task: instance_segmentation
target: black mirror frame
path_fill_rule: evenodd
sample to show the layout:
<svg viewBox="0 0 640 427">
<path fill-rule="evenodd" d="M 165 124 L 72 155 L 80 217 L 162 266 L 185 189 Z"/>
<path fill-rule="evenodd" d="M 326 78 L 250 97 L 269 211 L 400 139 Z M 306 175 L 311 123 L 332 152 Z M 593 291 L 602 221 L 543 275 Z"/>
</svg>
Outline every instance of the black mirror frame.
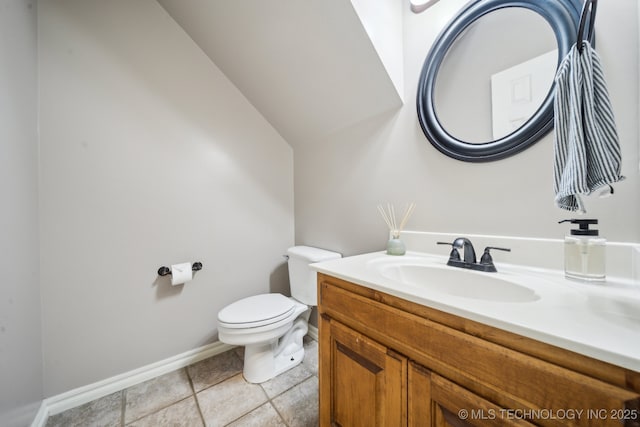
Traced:
<svg viewBox="0 0 640 427">
<path fill-rule="evenodd" d="M 553 96 L 555 88 L 555 83 L 540 107 L 527 122 L 511 134 L 496 140 L 483 143 L 469 143 L 458 139 L 448 133 L 442 126 L 435 112 L 434 101 L 434 87 L 437 74 L 447 52 L 454 42 L 466 28 L 486 14 L 506 7 L 522 7 L 538 13 L 549 23 L 555 34 L 558 46 L 558 66 L 576 41 L 583 3 L 583 0 L 472 0 L 459 12 L 437 37 L 425 60 L 419 80 L 417 95 L 417 111 L 421 128 L 432 145 L 444 154 L 455 159 L 470 162 L 486 162 L 498 160 L 515 154 L 531 146 L 553 128 Z"/>
</svg>

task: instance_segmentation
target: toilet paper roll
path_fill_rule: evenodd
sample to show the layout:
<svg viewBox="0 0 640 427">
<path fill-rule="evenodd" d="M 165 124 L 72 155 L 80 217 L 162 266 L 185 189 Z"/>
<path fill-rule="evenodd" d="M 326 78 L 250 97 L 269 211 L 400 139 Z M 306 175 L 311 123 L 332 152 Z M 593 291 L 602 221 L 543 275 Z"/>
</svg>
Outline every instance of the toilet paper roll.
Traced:
<svg viewBox="0 0 640 427">
<path fill-rule="evenodd" d="M 171 266 L 171 272 L 172 274 L 171 283 L 173 286 L 185 283 L 192 280 L 193 276 L 192 265 L 190 262 L 172 265 Z"/>
</svg>

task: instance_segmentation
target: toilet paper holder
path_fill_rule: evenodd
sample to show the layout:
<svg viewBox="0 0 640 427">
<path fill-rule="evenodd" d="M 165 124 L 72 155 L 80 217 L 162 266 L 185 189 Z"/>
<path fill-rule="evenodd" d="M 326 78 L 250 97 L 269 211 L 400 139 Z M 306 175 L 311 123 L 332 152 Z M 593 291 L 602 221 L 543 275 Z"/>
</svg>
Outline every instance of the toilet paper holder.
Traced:
<svg viewBox="0 0 640 427">
<path fill-rule="evenodd" d="M 163 276 L 170 275 L 172 274 L 170 268 L 165 266 L 163 266 L 159 268 L 157 272 L 159 276 Z M 202 270 L 203 266 L 201 262 L 194 262 L 192 265 L 192 271 L 197 271 Z"/>
</svg>

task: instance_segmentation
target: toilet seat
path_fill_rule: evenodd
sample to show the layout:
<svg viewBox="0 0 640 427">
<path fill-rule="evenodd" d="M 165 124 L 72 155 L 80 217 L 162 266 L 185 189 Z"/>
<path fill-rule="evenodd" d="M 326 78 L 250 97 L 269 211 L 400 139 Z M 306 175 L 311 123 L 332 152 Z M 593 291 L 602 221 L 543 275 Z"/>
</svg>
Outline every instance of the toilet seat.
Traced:
<svg viewBox="0 0 640 427">
<path fill-rule="evenodd" d="M 276 323 L 292 315 L 296 308 L 296 303 L 291 299 L 276 293 L 251 296 L 237 301 L 223 308 L 218 314 L 218 320 L 221 326 L 232 329 L 254 328 L 271 324 Z"/>
</svg>

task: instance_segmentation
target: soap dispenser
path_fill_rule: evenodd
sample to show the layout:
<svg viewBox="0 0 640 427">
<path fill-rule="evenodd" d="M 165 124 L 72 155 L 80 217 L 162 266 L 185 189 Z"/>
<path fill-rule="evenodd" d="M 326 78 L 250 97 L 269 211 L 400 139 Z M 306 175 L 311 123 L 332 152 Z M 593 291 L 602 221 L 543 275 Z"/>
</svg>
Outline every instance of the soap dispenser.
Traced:
<svg viewBox="0 0 640 427">
<path fill-rule="evenodd" d="M 606 239 L 599 237 L 599 231 L 588 226 L 598 224 L 598 219 L 568 219 L 558 222 L 561 223 L 568 222 L 579 225 L 579 229 L 571 229 L 570 233 L 565 236 L 564 256 L 565 274 L 567 278 L 591 282 L 605 282 L 605 247 Z"/>
</svg>

